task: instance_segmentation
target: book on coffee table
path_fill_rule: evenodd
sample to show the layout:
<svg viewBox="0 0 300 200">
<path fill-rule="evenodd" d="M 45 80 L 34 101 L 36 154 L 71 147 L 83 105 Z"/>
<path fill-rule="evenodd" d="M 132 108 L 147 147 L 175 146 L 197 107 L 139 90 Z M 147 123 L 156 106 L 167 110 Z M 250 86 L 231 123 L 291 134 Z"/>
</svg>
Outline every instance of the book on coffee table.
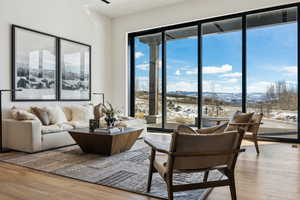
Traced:
<svg viewBox="0 0 300 200">
<path fill-rule="evenodd" d="M 100 132 L 111 134 L 114 133 L 118 133 L 122 131 L 118 128 L 116 127 L 113 128 L 99 128 L 95 129 L 95 132 L 99 131 Z"/>
</svg>

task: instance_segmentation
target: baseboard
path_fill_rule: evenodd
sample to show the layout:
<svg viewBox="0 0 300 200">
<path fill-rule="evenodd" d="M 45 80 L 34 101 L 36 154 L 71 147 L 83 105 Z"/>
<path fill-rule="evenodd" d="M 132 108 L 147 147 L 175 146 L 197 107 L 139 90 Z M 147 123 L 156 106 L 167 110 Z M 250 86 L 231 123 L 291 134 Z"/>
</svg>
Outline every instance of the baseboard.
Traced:
<svg viewBox="0 0 300 200">
<path fill-rule="evenodd" d="M 0 153 L 6 153 L 12 151 L 10 149 L 6 148 L 0 148 Z"/>
</svg>

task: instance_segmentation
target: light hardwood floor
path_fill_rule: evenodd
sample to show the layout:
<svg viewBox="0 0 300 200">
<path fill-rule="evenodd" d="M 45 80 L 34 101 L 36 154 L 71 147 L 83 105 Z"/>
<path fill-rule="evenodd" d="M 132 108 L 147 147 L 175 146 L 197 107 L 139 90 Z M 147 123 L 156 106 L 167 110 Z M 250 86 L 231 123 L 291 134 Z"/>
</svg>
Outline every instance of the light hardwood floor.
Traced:
<svg viewBox="0 0 300 200">
<path fill-rule="evenodd" d="M 238 162 L 236 172 L 238 199 L 243 200 L 296 200 L 300 199 L 300 148 L 297 144 L 294 149 L 291 144 L 273 143 L 266 143 L 260 145 L 261 151 L 261 155 L 257 157 L 253 146 L 248 146 L 249 143 L 245 142 L 244 146 L 248 150 L 240 156 Z M 0 162 L 0 200 L 59 200 L 63 199 L 76 200 L 94 200 L 98 199 L 105 200 L 153 200 L 153 198 L 143 196 L 102 186 L 91 184 L 84 182 L 53 175 L 9 164 Z M 230 199 L 230 193 L 227 187 L 213 189 L 207 200 L 224 200 Z"/>
</svg>

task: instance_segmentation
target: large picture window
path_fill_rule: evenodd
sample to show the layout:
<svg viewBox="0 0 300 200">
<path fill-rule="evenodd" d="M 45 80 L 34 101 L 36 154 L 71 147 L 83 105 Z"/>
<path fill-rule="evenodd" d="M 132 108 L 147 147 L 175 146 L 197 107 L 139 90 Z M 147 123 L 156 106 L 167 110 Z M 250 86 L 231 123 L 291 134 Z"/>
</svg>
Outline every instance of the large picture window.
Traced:
<svg viewBox="0 0 300 200">
<path fill-rule="evenodd" d="M 263 123 L 260 129 L 259 134 L 263 136 L 292 138 L 297 139 L 298 103 L 298 96 L 297 87 L 298 89 L 297 76 L 298 71 L 297 62 L 297 7 L 283 9 L 249 15 L 247 17 L 247 96 L 247 112 L 260 112 L 264 113 Z"/>
<path fill-rule="evenodd" d="M 143 118 L 147 121 L 148 128 L 155 130 L 174 130 L 180 123 L 200 128 L 212 126 L 218 118 L 229 119 L 235 111 L 263 113 L 264 117 L 259 133 L 260 138 L 291 141 L 300 140 L 298 116 L 299 109 L 298 104 L 299 60 L 300 36 L 298 23 L 299 17 L 298 11 L 300 3 L 287 5 L 235 14 L 227 16 L 213 18 L 131 33 L 129 35 L 131 57 L 130 68 L 134 75 L 131 81 L 131 91 L 135 91 L 132 96 L 130 112 L 132 116 Z"/>
</svg>

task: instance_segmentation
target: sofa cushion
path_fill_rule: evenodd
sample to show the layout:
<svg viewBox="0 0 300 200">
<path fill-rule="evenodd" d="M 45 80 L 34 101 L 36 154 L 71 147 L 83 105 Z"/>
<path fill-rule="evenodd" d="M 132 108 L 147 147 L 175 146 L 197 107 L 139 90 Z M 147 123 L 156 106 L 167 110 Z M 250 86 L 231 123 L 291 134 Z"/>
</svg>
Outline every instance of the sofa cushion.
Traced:
<svg viewBox="0 0 300 200">
<path fill-rule="evenodd" d="M 41 128 L 42 135 L 43 134 L 47 134 L 51 133 L 60 132 L 61 130 L 61 128 L 57 125 L 51 125 L 45 126 L 44 124 Z"/>
<path fill-rule="evenodd" d="M 24 109 L 20 108 L 18 108 L 14 106 L 11 110 L 11 114 L 12 118 L 18 121 L 27 120 L 39 120 L 37 116 Z"/>
<path fill-rule="evenodd" d="M 68 124 L 77 129 L 82 128 L 88 128 L 89 126 L 89 122 L 83 121 L 71 121 L 69 122 L 68 123 Z"/>
<path fill-rule="evenodd" d="M 41 129 L 41 131 L 44 136 L 44 134 L 48 134 L 55 133 L 65 131 L 69 131 L 73 129 L 73 126 L 63 123 L 65 124 L 58 124 L 46 126 L 42 126 Z"/>
<path fill-rule="evenodd" d="M 54 106 L 50 107 L 47 107 L 45 108 L 47 111 L 49 115 L 50 123 L 53 124 L 62 124 L 67 122 L 67 119 L 65 114 L 60 106 Z"/>
<path fill-rule="evenodd" d="M 66 117 L 67 121 L 72 121 L 72 108 L 70 107 L 65 106 L 64 108 L 63 106 L 63 111 Z"/>
<path fill-rule="evenodd" d="M 48 112 L 44 109 L 36 107 L 32 107 L 31 109 L 33 113 L 37 116 L 42 123 L 42 125 L 46 126 L 50 125 L 50 121 Z"/>
<path fill-rule="evenodd" d="M 72 121 L 80 121 L 89 122 L 89 119 L 93 119 L 94 118 L 94 114 L 93 106 L 89 105 L 83 106 L 84 105 L 79 105 L 77 106 L 73 106 L 71 107 L 72 111 Z"/>
</svg>

